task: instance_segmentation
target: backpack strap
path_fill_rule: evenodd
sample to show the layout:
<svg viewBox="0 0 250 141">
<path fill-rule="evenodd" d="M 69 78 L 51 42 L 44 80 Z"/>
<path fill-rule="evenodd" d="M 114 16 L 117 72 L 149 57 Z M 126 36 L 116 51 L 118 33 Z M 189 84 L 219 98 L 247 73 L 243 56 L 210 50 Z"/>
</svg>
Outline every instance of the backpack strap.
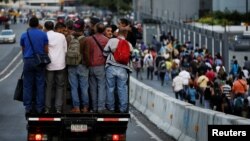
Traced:
<svg viewBox="0 0 250 141">
<path fill-rule="evenodd" d="M 95 37 L 94 36 L 93 34 L 92 38 L 94 39 L 98 46 L 101 51 L 103 52 L 103 48 L 102 47 Z"/>
<path fill-rule="evenodd" d="M 76 39 L 80 40 L 85 37 L 82 35 L 80 36 Z"/>
</svg>

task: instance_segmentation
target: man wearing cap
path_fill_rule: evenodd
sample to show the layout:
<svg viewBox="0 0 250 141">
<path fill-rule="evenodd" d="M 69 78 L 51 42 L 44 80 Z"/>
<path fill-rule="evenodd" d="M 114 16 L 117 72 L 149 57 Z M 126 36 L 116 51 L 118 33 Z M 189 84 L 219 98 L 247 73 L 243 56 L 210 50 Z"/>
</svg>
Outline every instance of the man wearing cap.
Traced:
<svg viewBox="0 0 250 141">
<path fill-rule="evenodd" d="M 86 61 L 89 60 L 87 55 L 83 54 L 86 52 L 83 43 L 85 38 L 83 35 L 84 27 L 84 23 L 82 20 L 78 20 L 74 22 L 73 27 L 73 32 L 67 38 L 68 43 L 68 47 L 69 47 L 71 42 L 70 41 L 74 38 L 78 39 L 80 44 L 80 52 L 82 55 L 82 60 L 80 64 L 78 65 L 68 65 L 68 77 L 71 88 L 72 103 L 73 107 L 71 111 L 73 113 L 78 113 L 82 112 L 84 113 L 88 112 L 89 106 L 89 102 L 88 89 L 89 85 L 88 81 L 89 69 L 87 68 Z M 78 94 L 78 87 L 80 87 L 80 94 Z"/>
</svg>

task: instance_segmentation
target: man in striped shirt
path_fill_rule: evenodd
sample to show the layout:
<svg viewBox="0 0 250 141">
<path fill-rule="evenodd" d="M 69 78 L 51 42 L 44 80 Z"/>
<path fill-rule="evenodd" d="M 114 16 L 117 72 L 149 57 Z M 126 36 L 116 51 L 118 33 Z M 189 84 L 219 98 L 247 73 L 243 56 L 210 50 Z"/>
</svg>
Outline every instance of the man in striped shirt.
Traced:
<svg viewBox="0 0 250 141">
<path fill-rule="evenodd" d="M 226 83 L 221 86 L 221 88 L 222 94 L 226 96 L 227 98 L 227 99 L 231 100 L 232 98 L 232 90 L 230 85 L 228 84 L 230 83 L 229 80 L 226 80 Z"/>
</svg>

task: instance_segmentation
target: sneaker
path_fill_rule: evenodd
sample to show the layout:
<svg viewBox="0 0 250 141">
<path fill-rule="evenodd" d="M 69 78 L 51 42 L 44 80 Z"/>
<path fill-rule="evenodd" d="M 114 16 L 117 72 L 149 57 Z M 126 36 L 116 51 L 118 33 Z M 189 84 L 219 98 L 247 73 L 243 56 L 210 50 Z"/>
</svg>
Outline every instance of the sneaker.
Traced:
<svg viewBox="0 0 250 141">
<path fill-rule="evenodd" d="M 49 114 L 50 112 L 50 110 L 49 109 L 45 109 L 44 114 Z"/>
<path fill-rule="evenodd" d="M 79 107 L 75 107 L 73 108 L 72 108 L 70 112 L 73 113 L 80 113 L 80 111 Z"/>
<path fill-rule="evenodd" d="M 95 110 L 91 110 L 88 112 L 93 113 L 97 113 L 97 111 Z"/>
<path fill-rule="evenodd" d="M 61 114 L 62 113 L 61 110 L 56 110 L 56 114 Z"/>
<path fill-rule="evenodd" d="M 31 114 L 31 110 L 25 110 L 25 114 Z"/>
<path fill-rule="evenodd" d="M 87 113 L 88 111 L 88 107 L 83 107 L 81 110 L 82 113 Z"/>
</svg>

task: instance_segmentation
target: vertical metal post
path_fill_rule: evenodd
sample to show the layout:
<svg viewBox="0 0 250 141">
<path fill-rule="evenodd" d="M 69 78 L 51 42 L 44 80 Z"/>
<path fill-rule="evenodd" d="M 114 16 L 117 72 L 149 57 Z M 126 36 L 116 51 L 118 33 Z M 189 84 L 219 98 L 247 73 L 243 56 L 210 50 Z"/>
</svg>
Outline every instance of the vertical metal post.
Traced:
<svg viewBox="0 0 250 141">
<path fill-rule="evenodd" d="M 229 47 L 228 40 L 228 34 L 226 31 L 223 35 L 223 40 L 222 53 L 223 59 L 225 64 L 224 65 L 226 69 L 226 70 L 228 73 L 230 69 L 229 66 L 229 59 L 230 61 L 229 56 L 229 52 L 228 45 Z"/>
<path fill-rule="evenodd" d="M 222 40 L 220 40 L 219 43 L 220 50 L 221 56 L 225 56 L 224 55 L 222 51 L 223 43 L 222 45 Z"/>
<path fill-rule="evenodd" d="M 179 0 L 179 23 L 181 20 L 181 1 Z"/>
<path fill-rule="evenodd" d="M 248 18 L 248 0 L 246 0 L 246 23 L 247 21 L 246 26 L 246 31 L 248 31 L 248 21 L 249 23 Z"/>
<path fill-rule="evenodd" d="M 194 30 L 193 35 L 193 44 L 195 50 L 196 48 L 196 32 Z"/>
<path fill-rule="evenodd" d="M 213 36 L 212 37 L 212 57 L 216 56 L 215 55 L 214 51 L 215 49 L 214 50 L 215 44 L 214 46 L 215 42 L 214 40 L 215 40 Z M 221 53 L 221 52 L 220 51 L 220 53 Z"/>
<path fill-rule="evenodd" d="M 205 48 L 208 49 L 208 37 L 205 37 Z"/>
<path fill-rule="evenodd" d="M 201 42 L 202 44 L 201 37 L 201 33 L 199 33 L 199 47 L 202 47 Z"/>
</svg>

